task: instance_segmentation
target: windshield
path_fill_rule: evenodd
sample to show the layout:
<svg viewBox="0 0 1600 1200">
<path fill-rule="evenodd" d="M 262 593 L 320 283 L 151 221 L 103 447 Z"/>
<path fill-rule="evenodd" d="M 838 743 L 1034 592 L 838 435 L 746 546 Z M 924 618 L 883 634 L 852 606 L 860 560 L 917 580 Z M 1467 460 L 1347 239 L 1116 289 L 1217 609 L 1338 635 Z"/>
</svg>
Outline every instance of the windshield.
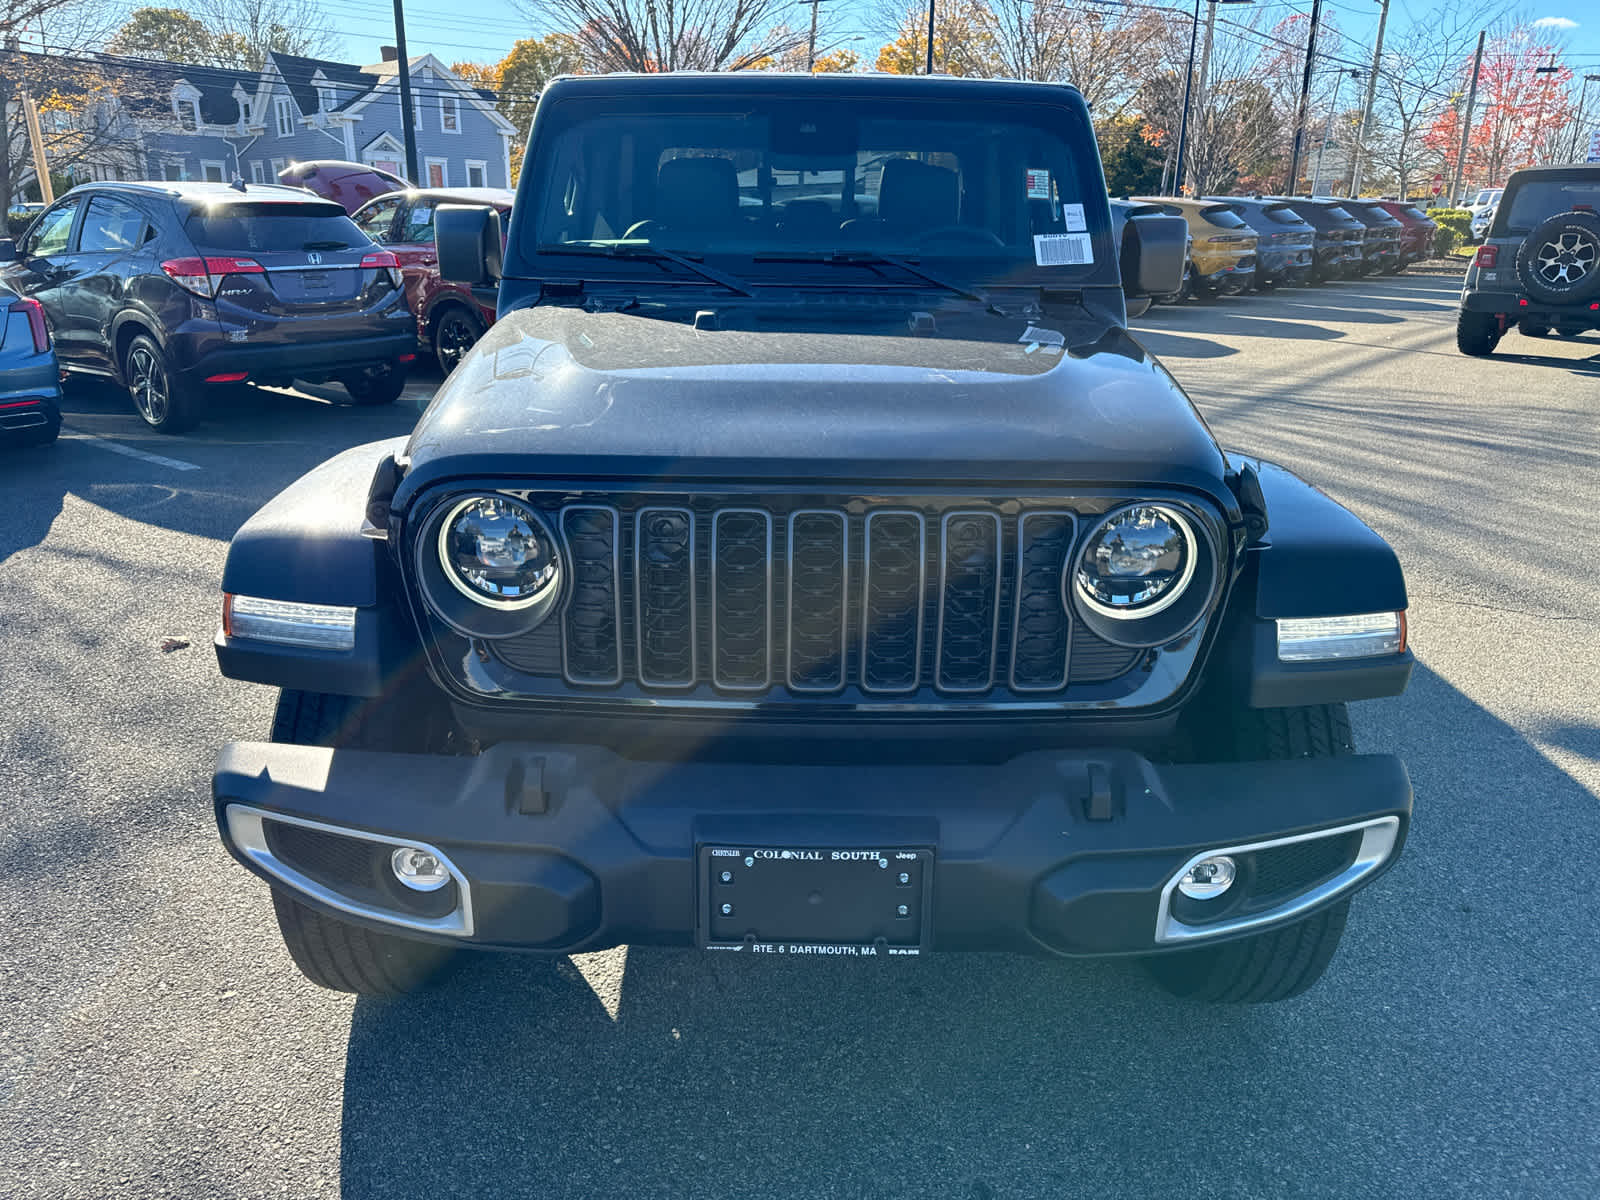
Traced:
<svg viewBox="0 0 1600 1200">
<path fill-rule="evenodd" d="M 1506 229 L 1525 234 L 1545 219 L 1578 206 L 1585 206 L 1600 212 L 1600 177 L 1591 176 L 1587 178 L 1567 179 L 1531 180 L 1519 184 L 1515 189 L 1506 220 Z"/>
<path fill-rule="evenodd" d="M 532 196 L 540 198 L 533 238 L 518 234 L 527 254 L 540 247 L 606 250 L 629 242 L 685 255 L 763 260 L 845 253 L 937 259 L 969 278 L 1047 277 L 1080 283 L 1100 254 L 1111 260 L 1105 195 L 1086 128 L 1074 137 L 1077 118 L 1071 111 L 1043 105 L 991 105 L 981 111 L 945 100 L 879 101 L 870 105 L 770 97 L 689 98 L 605 106 L 565 104 L 542 129 Z"/>
</svg>

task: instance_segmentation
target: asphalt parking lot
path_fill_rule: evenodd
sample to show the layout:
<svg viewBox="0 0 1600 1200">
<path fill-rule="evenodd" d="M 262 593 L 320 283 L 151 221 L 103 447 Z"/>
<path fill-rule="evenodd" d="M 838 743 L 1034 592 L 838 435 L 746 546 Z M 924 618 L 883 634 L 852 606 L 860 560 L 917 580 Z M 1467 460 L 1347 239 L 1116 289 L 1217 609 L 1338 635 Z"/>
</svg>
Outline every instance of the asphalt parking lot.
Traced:
<svg viewBox="0 0 1600 1200">
<path fill-rule="evenodd" d="M 1351 507 L 1396 545 L 1408 574 L 1418 672 L 1407 696 L 1354 708 L 1358 746 L 1402 755 L 1418 793 L 1411 840 L 1398 866 L 1356 901 L 1344 946 L 1322 984 L 1297 1002 L 1247 1009 L 1193 1007 L 1164 997 L 1132 966 L 969 956 L 862 966 L 623 949 L 579 960 L 483 959 L 435 994 L 391 1002 L 337 996 L 303 982 L 280 945 L 263 886 L 232 864 L 218 843 L 208 803 L 211 760 L 224 740 L 266 736 L 273 695 L 219 678 L 210 648 L 226 540 L 247 515 L 297 475 L 342 447 L 405 431 L 431 389 L 422 379 L 390 410 L 341 408 L 311 394 L 248 391 L 189 438 L 145 434 L 120 394 L 75 389 L 56 448 L 0 455 L 0 857 L 5 899 L 0 971 L 0 1193 L 32 1197 L 600 1197 L 1591 1196 L 1600 1184 L 1600 956 L 1594 948 L 1600 829 L 1600 545 L 1593 492 L 1600 478 L 1600 340 L 1507 338 L 1492 361 L 1464 359 L 1453 347 L 1454 279 L 1406 276 L 1154 311 L 1136 330 L 1192 393 L 1224 444 L 1284 462 Z"/>
</svg>

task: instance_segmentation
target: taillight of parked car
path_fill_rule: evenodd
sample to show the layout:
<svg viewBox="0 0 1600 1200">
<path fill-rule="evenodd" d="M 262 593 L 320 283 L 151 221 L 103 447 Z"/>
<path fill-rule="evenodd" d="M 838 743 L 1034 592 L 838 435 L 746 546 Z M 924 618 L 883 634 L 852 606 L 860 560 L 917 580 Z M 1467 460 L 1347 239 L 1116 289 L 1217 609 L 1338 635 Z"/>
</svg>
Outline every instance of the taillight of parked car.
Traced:
<svg viewBox="0 0 1600 1200">
<path fill-rule="evenodd" d="M 224 278 L 230 275 L 249 274 L 265 274 L 264 269 L 255 259 L 240 257 L 207 256 L 183 258 L 163 261 L 160 268 L 182 288 L 208 299 L 215 298 Z"/>
<path fill-rule="evenodd" d="M 361 268 L 366 269 L 387 270 L 390 279 L 396 288 L 402 285 L 403 277 L 400 262 L 394 252 L 387 250 L 381 250 L 364 255 L 361 261 Z"/>
<path fill-rule="evenodd" d="M 50 349 L 51 344 L 43 307 L 38 300 L 31 298 L 19 298 L 11 304 L 10 312 L 26 312 L 34 347 L 35 353 L 44 353 Z"/>
<path fill-rule="evenodd" d="M 1498 247 L 1491 245 L 1482 245 L 1476 252 L 1474 263 L 1478 268 L 1493 268 L 1497 265 Z"/>
</svg>

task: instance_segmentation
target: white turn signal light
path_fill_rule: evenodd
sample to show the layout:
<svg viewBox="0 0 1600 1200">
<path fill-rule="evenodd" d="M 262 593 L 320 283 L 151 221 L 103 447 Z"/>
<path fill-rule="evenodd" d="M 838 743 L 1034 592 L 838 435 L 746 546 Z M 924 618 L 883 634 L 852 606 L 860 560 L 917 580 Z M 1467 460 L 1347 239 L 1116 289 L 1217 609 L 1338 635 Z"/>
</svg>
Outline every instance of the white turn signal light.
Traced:
<svg viewBox="0 0 1600 1200">
<path fill-rule="evenodd" d="M 349 651 L 355 646 L 356 608 L 281 601 L 225 593 L 223 609 L 223 632 L 229 639 L 244 639 L 320 650 Z"/>
<path fill-rule="evenodd" d="M 1212 899 L 1224 893 L 1232 886 L 1237 874 L 1235 861 L 1227 855 L 1214 855 L 1194 863 L 1179 879 L 1177 886 L 1179 892 L 1190 899 L 1202 901 Z"/>
<path fill-rule="evenodd" d="M 1382 612 L 1367 614 L 1313 618 L 1281 618 L 1276 621 L 1278 660 L 1288 662 L 1305 662 L 1364 658 L 1403 653 L 1406 645 L 1406 621 L 1404 612 Z"/>
<path fill-rule="evenodd" d="M 423 848 L 412 846 L 401 846 L 393 851 L 391 858 L 392 869 L 399 882 L 407 888 L 421 892 L 433 892 L 445 886 L 451 878 L 448 870 L 434 852 Z"/>
</svg>

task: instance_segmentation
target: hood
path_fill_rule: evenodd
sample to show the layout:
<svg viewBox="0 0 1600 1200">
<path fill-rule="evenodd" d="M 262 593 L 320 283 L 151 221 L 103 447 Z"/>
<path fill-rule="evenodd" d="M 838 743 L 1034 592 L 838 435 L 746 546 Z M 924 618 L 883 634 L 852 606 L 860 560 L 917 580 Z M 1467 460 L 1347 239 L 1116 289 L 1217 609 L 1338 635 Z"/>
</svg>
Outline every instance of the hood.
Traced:
<svg viewBox="0 0 1600 1200">
<path fill-rule="evenodd" d="M 765 311 L 755 305 L 698 314 L 601 311 L 547 305 L 513 312 L 496 323 L 446 382 L 418 423 L 407 447 L 402 496 L 442 479 L 476 477 L 586 479 L 926 483 L 1167 484 L 1218 493 L 1226 463 L 1209 430 L 1171 376 L 1124 331 L 1073 307 L 1066 316 L 999 316 L 972 303 L 917 313 L 878 294 L 868 302 L 821 304 L 810 321 L 804 301 Z"/>
</svg>

